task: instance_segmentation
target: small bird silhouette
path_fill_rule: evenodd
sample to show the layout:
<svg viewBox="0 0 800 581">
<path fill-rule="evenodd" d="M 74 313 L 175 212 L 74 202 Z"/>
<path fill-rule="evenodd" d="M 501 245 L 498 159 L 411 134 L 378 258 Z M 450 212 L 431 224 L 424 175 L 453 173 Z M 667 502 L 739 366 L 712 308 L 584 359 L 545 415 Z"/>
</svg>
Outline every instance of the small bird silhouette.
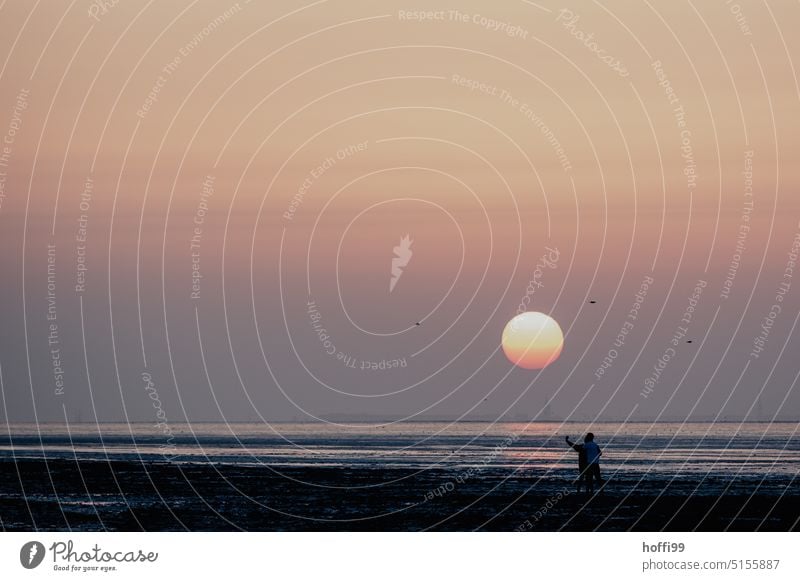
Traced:
<svg viewBox="0 0 800 581">
<path fill-rule="evenodd" d="M 590 304 L 596 304 L 597 301 L 593 300 L 590 300 Z"/>
</svg>

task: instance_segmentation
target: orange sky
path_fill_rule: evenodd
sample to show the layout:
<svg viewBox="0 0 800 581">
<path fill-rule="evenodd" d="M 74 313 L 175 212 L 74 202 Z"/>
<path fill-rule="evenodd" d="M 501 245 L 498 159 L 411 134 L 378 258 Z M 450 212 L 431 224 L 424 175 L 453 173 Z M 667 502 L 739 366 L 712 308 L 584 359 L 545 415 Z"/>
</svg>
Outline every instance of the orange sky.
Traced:
<svg viewBox="0 0 800 581">
<path fill-rule="evenodd" d="M 589 384 L 645 275 L 659 280 L 648 324 L 668 339 L 697 279 L 709 280 L 704 321 L 726 306 L 711 333 L 727 338 L 740 332 L 744 356 L 780 278 L 799 220 L 800 91 L 794 69 L 800 44 L 786 23 L 798 21 L 796 2 L 742 3 L 740 15 L 723 2 L 575 3 L 566 8 L 546 2 L 355 3 L 347 2 L 122 2 L 102 12 L 88 3 L 7 1 L 1 9 L 0 133 L 16 126 L 1 179 L 0 236 L 5 252 L 3 290 L 13 331 L 7 353 L 28 332 L 40 352 L 46 324 L 39 305 L 47 244 L 57 244 L 59 305 L 72 318 L 83 295 L 90 316 L 89 345 L 109 346 L 109 302 L 115 313 L 116 340 L 132 354 L 120 373 L 136 376 L 150 352 L 176 408 L 180 384 L 206 381 L 198 369 L 195 307 L 205 314 L 209 332 L 222 333 L 226 315 L 238 338 L 208 340 L 220 377 L 238 394 L 248 393 L 234 373 L 241 354 L 243 383 L 303 385 L 296 397 L 318 413 L 347 410 L 352 403 L 316 386 L 319 376 L 360 394 L 373 395 L 375 379 L 333 368 L 310 331 L 305 311 L 308 300 L 317 300 L 342 343 L 367 361 L 424 352 L 416 369 L 387 376 L 381 393 L 421 381 L 431 392 L 366 409 L 364 413 L 413 413 L 462 381 L 477 387 L 442 413 L 461 413 L 485 386 L 509 380 L 521 391 L 531 379 L 507 376 L 497 338 L 515 311 L 546 247 L 559 249 L 561 259 L 532 303 L 558 319 L 568 338 L 559 370 L 548 369 L 548 394 L 567 381 Z M 729 301 L 720 296 L 743 220 L 743 208 L 752 200 L 746 255 Z M 387 295 L 392 248 L 408 233 L 415 253 L 395 291 Z M 645 335 L 637 340 L 648 345 L 630 379 L 633 398 L 665 342 Z M 727 383 L 713 370 L 733 354 L 721 344 L 697 371 L 697 382 Z M 281 415 L 303 414 L 274 387 L 266 387 L 259 403 Z M 71 318 L 62 331 L 74 338 L 72 362 L 83 360 L 79 320 Z M 23 262 L 30 311 L 29 332 L 15 314 L 22 309 Z M 87 372 L 73 362 L 71 394 L 84 393 Z M 602 315 L 583 316 L 589 293 L 601 297 Z M 76 292 L 79 256 L 88 264 L 85 293 Z M 27 369 L 4 363 L 7 376 L 27 382 Z M 88 215 L 86 249 L 76 237 L 81 215 Z M 251 417 L 245 395 L 229 403 L 243 417 Z M 162 361 L 169 336 L 181 365 Z M 114 378 L 107 353 L 96 363 L 104 377 Z M 206 397 L 197 395 L 197 414 L 214 415 Z M 416 337 L 400 331 L 421 319 L 427 321 Z M 91 204 L 80 208 L 87 178 L 92 180 Z M 42 408 L 60 414 L 59 402 L 43 397 Z M 787 320 L 775 336 L 792 339 Z M 50 376 L 38 372 L 34 384 L 46 386 Z M 752 164 L 752 184 L 742 174 Z M 567 394 L 565 409 L 580 395 Z"/>
</svg>

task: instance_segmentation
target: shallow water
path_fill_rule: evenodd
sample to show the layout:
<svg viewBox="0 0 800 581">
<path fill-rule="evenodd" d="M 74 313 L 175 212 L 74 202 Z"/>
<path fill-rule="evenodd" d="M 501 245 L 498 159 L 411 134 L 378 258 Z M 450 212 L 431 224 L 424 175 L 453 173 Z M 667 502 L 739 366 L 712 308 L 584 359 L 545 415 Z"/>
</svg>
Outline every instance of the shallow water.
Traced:
<svg viewBox="0 0 800 581">
<path fill-rule="evenodd" d="M 240 424 L 209 423 L 173 425 L 171 441 L 153 424 L 82 424 L 58 425 L 15 424 L 0 432 L 0 459 L 27 458 L 77 458 L 83 460 L 163 460 L 165 455 L 173 462 L 207 462 L 232 464 L 307 467 L 329 466 L 426 469 L 433 468 L 460 468 L 478 465 L 487 469 L 554 471 L 574 469 L 577 455 L 564 444 L 565 434 L 575 440 L 588 427 L 584 424 L 530 423 L 436 423 L 420 422 L 383 425 L 357 425 L 343 426 L 315 423 Z M 752 477 L 795 476 L 800 469 L 800 445 L 797 440 L 798 423 L 688 423 L 604 423 L 591 426 L 603 451 L 603 470 L 621 473 L 646 471 L 694 478 L 705 475 L 741 474 Z"/>
</svg>

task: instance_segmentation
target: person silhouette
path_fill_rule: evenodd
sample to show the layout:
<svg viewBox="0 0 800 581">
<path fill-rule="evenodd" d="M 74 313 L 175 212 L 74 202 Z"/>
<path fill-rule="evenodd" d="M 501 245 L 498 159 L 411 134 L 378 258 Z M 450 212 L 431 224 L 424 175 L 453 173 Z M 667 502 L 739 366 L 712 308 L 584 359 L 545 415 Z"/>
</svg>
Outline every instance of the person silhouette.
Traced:
<svg viewBox="0 0 800 581">
<path fill-rule="evenodd" d="M 577 486 L 577 491 L 580 492 L 581 480 L 585 478 L 586 489 L 589 494 L 594 493 L 594 483 L 597 482 L 598 488 L 602 488 L 603 483 L 600 470 L 599 460 L 602 455 L 602 451 L 598 445 L 594 442 L 594 434 L 589 431 L 584 438 L 584 444 L 576 444 L 570 441 L 568 435 L 566 438 L 567 444 L 579 453 L 579 476 L 576 482 Z"/>
<path fill-rule="evenodd" d="M 584 450 L 586 451 L 587 459 L 586 482 L 590 494 L 594 492 L 594 481 L 596 481 L 600 490 L 603 485 L 599 462 L 602 455 L 602 451 L 598 445 L 594 442 L 594 433 L 588 432 L 584 439 Z"/>
<path fill-rule="evenodd" d="M 576 489 L 577 494 L 581 492 L 582 483 L 584 482 L 587 465 L 586 452 L 583 444 L 578 444 L 571 442 L 569 436 L 566 436 L 566 441 L 569 446 L 578 453 L 578 476 L 575 481 Z"/>
</svg>

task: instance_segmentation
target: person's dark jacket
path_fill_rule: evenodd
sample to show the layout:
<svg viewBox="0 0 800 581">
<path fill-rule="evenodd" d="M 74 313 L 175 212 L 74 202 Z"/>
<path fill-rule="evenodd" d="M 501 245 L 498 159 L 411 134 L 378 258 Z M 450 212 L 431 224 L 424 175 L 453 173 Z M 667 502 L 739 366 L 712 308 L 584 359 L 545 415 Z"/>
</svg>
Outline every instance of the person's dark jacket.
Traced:
<svg viewBox="0 0 800 581">
<path fill-rule="evenodd" d="M 568 445 L 570 445 L 574 450 L 578 452 L 578 460 L 579 470 L 582 472 L 587 468 L 588 464 L 587 455 L 585 450 L 583 444 L 577 444 L 567 440 Z"/>
</svg>

